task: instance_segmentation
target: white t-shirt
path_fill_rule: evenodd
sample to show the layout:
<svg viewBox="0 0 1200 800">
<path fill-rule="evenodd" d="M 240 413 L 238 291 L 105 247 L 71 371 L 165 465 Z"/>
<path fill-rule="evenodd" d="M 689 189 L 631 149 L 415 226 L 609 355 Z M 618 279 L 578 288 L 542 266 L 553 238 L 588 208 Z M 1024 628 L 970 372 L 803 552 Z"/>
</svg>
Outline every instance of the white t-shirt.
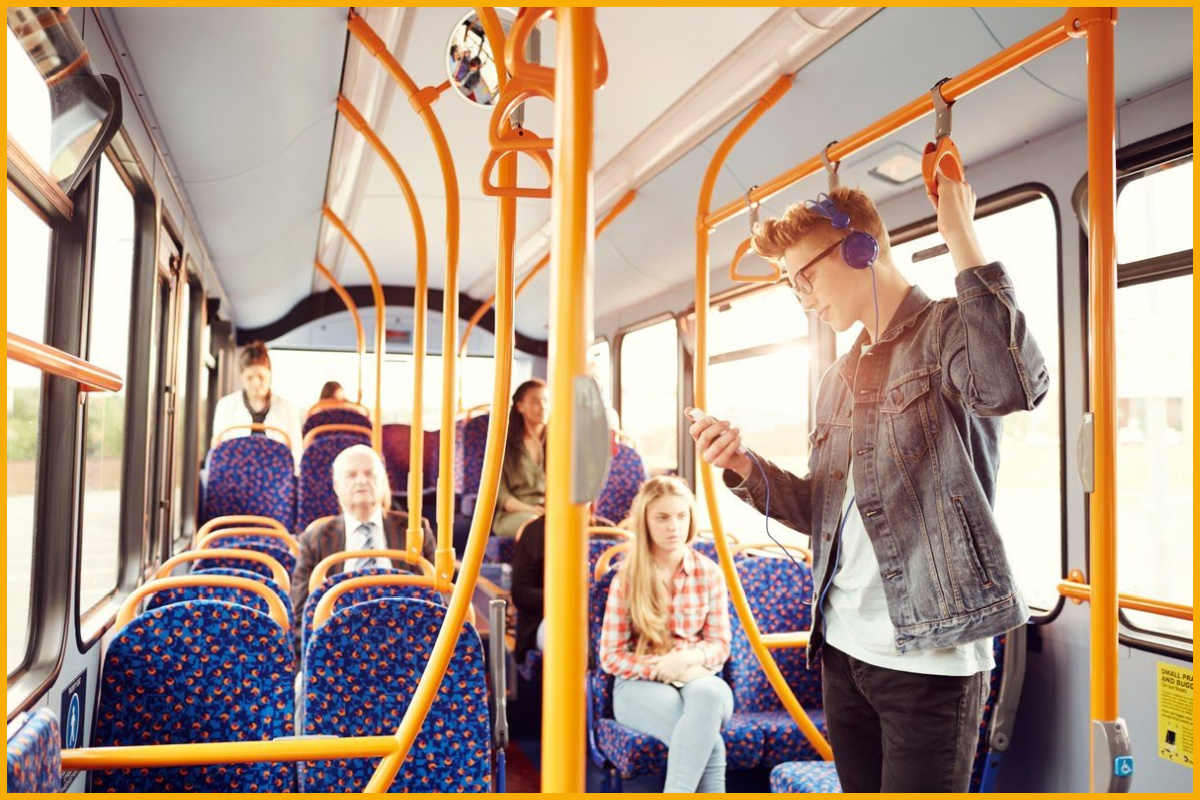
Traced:
<svg viewBox="0 0 1200 800">
<path fill-rule="evenodd" d="M 991 671 L 995 665 L 991 639 L 986 639 L 945 649 L 899 652 L 895 644 L 896 631 L 890 618 L 878 560 L 854 498 L 853 463 L 847 470 L 847 485 L 842 504 L 844 522 L 839 543 L 834 554 L 837 559 L 834 576 L 824 599 L 825 640 L 836 648 L 863 662 L 884 668 L 913 673 L 950 676 L 969 676 L 981 671 Z"/>
<path fill-rule="evenodd" d="M 299 412 L 288 400 L 272 393 L 271 405 L 263 424 L 281 429 L 287 433 L 289 438 L 294 460 L 294 467 L 298 471 L 303 448 L 303 438 Z M 251 424 L 253 420 L 245 404 L 242 391 L 238 391 L 221 398 L 215 407 L 212 431 L 214 438 L 230 426 Z M 230 432 L 225 438 L 233 438 L 250 435 L 251 431 L 244 429 Z M 281 442 L 283 438 L 268 430 L 267 437 Z"/>
</svg>

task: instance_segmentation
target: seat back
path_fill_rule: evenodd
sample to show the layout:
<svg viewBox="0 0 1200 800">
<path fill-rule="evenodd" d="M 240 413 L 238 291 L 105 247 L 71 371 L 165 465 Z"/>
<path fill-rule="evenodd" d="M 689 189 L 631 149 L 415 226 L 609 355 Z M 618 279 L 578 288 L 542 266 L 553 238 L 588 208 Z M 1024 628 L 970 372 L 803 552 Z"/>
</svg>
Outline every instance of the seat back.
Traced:
<svg viewBox="0 0 1200 800">
<path fill-rule="evenodd" d="M 756 622 L 763 633 L 809 631 L 811 624 L 810 602 L 813 592 L 812 572 L 802 560 L 798 565 L 789 559 L 770 556 L 743 556 L 736 560 L 738 573 Z M 725 675 L 733 690 L 735 706 L 739 711 L 773 711 L 784 709 L 751 649 L 746 633 L 731 605 L 730 612 L 733 631 L 730 658 L 726 666 Z M 819 669 L 808 670 L 804 648 L 773 650 L 775 661 L 801 704 L 807 709 L 823 707 Z"/>
<path fill-rule="evenodd" d="M 199 572 L 223 574 L 220 570 L 229 569 L 252 574 L 257 578 L 262 578 L 274 584 L 273 576 L 270 567 L 261 563 L 231 556 L 227 558 L 215 556 L 211 556 L 194 561 L 191 572 Z"/>
<path fill-rule="evenodd" d="M 207 471 L 208 475 L 202 523 L 216 517 L 231 515 L 256 515 L 270 517 L 281 522 L 291 530 L 294 524 L 297 487 L 292 452 L 287 445 L 264 436 L 244 436 L 225 440 L 210 451 Z"/>
<path fill-rule="evenodd" d="M 613 457 L 608 476 L 596 500 L 595 513 L 599 516 L 619 522 L 628 516 L 635 496 L 646 479 L 646 472 L 643 460 L 639 453 L 631 446 L 622 442 L 618 444 L 617 450 Z"/>
<path fill-rule="evenodd" d="M 589 659 L 590 665 L 588 679 L 591 706 L 590 713 L 594 726 L 600 719 L 613 718 L 612 698 L 614 678 L 603 670 L 600 663 L 600 650 L 601 632 L 609 591 L 613 580 L 617 573 L 615 568 L 606 572 L 598 578 L 590 581 L 589 590 L 588 622 L 589 630 Z"/>
<path fill-rule="evenodd" d="M 241 605 L 265 615 L 269 615 L 269 605 L 260 595 L 241 587 L 207 586 L 189 586 L 161 590 L 156 592 L 147 599 L 145 606 L 146 611 L 175 603 L 197 600 L 213 600 Z M 294 618 L 289 594 L 269 577 L 262 574 L 239 568 L 220 567 L 194 570 L 189 574 L 196 575 L 224 575 L 245 578 L 258 582 L 272 589 L 279 597 L 293 625 Z"/>
<path fill-rule="evenodd" d="M 355 410 L 348 408 L 331 408 L 314 412 L 305 419 L 302 426 L 302 433 L 307 434 L 311 430 L 321 425 L 336 424 L 348 424 L 364 426 L 370 428 L 373 424 L 369 417 Z"/>
<path fill-rule="evenodd" d="M 393 493 L 404 494 L 408 492 L 408 480 L 410 465 L 411 426 L 404 424 L 389 424 L 382 427 L 382 454 L 388 475 L 389 485 Z"/>
<path fill-rule="evenodd" d="M 486 413 L 459 422 L 456 426 L 456 448 L 458 455 L 456 459 L 456 491 L 461 494 L 477 494 L 479 491 L 486 446 L 487 431 L 491 415 Z"/>
<path fill-rule="evenodd" d="M 416 599 L 386 598 L 355 604 L 336 613 L 313 634 L 306 651 L 303 685 L 305 694 L 303 728 L 304 735 L 392 735 L 398 728 L 430 655 L 446 612 L 442 606 Z M 484 650 L 474 627 L 464 625 L 444 678 L 420 732 L 390 791 L 491 792 L 491 748 Z M 360 792 L 367 786 L 378 758 L 306 762 L 300 765 L 300 790 L 318 792 Z"/>
<path fill-rule="evenodd" d="M 16 721 L 17 731 L 7 740 L 7 793 L 51 793 L 60 791 L 61 769 L 60 730 L 58 720 L 54 712 L 47 708 L 41 708 L 29 714 L 24 714 Z"/>
<path fill-rule="evenodd" d="M 275 559 L 290 574 L 294 571 L 296 564 L 296 557 L 287 546 L 277 539 L 256 536 L 252 533 L 242 535 L 232 535 L 207 542 L 203 546 L 207 549 L 231 549 L 248 550 L 262 553 Z M 212 560 L 207 558 L 196 561 L 197 569 L 206 569 L 216 565 L 208 563 Z M 227 562 L 224 566 L 230 566 Z M 262 570 L 253 570 L 257 572 Z"/>
<path fill-rule="evenodd" d="M 423 489 L 436 488 L 440 470 L 440 430 L 428 430 L 424 432 L 422 477 L 423 481 Z"/>
<path fill-rule="evenodd" d="M 993 641 L 993 650 L 995 665 L 989 680 L 989 692 L 985 702 L 980 724 L 980 733 L 973 766 L 969 792 L 994 792 L 1001 752 L 993 752 L 991 737 L 993 724 L 998 721 L 996 712 L 1002 686 L 1008 681 L 1015 683 L 1015 687 L 1007 687 L 1005 702 L 1015 704 L 1019 698 L 1024 669 L 1025 629 L 1019 629 L 997 637 Z M 1006 708 L 1005 713 L 1011 719 L 1015 714 L 1016 708 Z M 1013 640 L 1014 647 L 1010 652 L 1009 641 Z"/>
<path fill-rule="evenodd" d="M 321 600 L 333 587 L 350 578 L 377 575 L 404 575 L 409 573 L 393 568 L 371 567 L 342 572 L 327 576 L 325 580 L 309 594 L 303 610 L 302 631 L 302 654 L 311 636 L 313 621 L 316 609 Z M 387 597 L 408 597 L 432 602 L 438 605 L 446 605 L 445 598 L 433 588 L 421 586 L 375 586 L 356 588 L 345 593 L 337 599 L 335 606 L 336 611 L 359 602 Z"/>
<path fill-rule="evenodd" d="M 162 606 L 141 614 L 115 635 L 103 661 L 94 746 L 117 746 L 267 740 L 293 735 L 293 654 L 288 635 L 271 618 L 241 606 L 209 600 L 195 600 Z M 281 792 L 293 789 L 295 770 L 289 762 L 94 771 L 92 791 L 194 792 L 211 791 Z"/>
<path fill-rule="evenodd" d="M 336 456 L 349 447 L 360 444 L 371 445 L 370 437 L 364 433 L 348 431 L 332 431 L 318 435 L 306 447 L 302 456 L 297 496 L 297 503 L 294 530 L 303 530 L 314 520 L 320 517 L 336 515 L 341 512 L 334 489 L 332 467 Z"/>
</svg>

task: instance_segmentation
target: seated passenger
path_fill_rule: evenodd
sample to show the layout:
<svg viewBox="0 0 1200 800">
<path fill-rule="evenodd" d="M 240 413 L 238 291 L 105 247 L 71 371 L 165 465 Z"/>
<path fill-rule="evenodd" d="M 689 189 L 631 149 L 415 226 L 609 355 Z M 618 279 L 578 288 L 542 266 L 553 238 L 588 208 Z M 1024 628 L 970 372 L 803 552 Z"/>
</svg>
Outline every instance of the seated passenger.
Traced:
<svg viewBox="0 0 1200 800">
<path fill-rule="evenodd" d="M 518 663 L 523 662 L 530 649 L 545 650 L 544 598 L 545 590 L 545 516 L 532 519 L 520 532 L 512 562 L 512 581 L 511 598 L 518 612 L 515 641 L 515 658 Z M 608 520 L 601 520 L 592 514 L 593 506 L 589 504 L 588 526 L 608 524 Z"/>
<path fill-rule="evenodd" d="M 519 386 L 513 396 L 501 478 L 492 533 L 500 537 L 513 538 L 526 522 L 545 513 L 545 455 L 548 408 L 545 381 L 530 378 Z"/>
<path fill-rule="evenodd" d="M 322 401 L 345 402 L 346 398 L 343 386 L 338 381 L 327 381 L 323 386 L 320 393 L 319 400 Z"/>
<path fill-rule="evenodd" d="M 391 498 L 385 468 L 378 454 L 370 446 L 359 444 L 347 448 L 336 457 L 333 464 L 333 483 L 342 513 L 322 524 L 311 525 L 299 538 L 300 552 L 291 580 L 291 598 L 297 619 L 301 618 L 308 595 L 308 581 L 315 566 L 326 557 L 338 552 L 377 549 L 405 550 L 408 515 L 400 511 L 385 512 L 390 508 Z M 390 567 L 418 574 L 422 571 L 415 565 L 383 558 L 348 559 L 332 566 L 328 574 L 335 575 L 343 571 L 375 566 Z M 424 558 L 432 563 L 435 556 L 436 542 L 429 523 L 422 518 Z"/>
<path fill-rule="evenodd" d="M 646 481 L 633 502 L 634 544 L 611 584 L 602 627 L 600 647 L 601 668 L 616 677 L 613 699 L 615 720 L 625 726 L 655 737 L 669 745 L 665 792 L 724 792 L 726 757 L 720 730 L 733 714 L 733 691 L 718 675 L 729 655 L 732 638 L 726 586 L 720 567 L 688 546 L 697 534 L 695 500 L 687 486 L 677 478 L 662 475 Z"/>
<path fill-rule="evenodd" d="M 250 343 L 243 348 L 238 357 L 242 390 L 221 398 L 216 405 L 214 413 L 212 447 L 221 441 L 223 431 L 233 426 L 257 423 L 279 428 L 288 434 L 295 464 L 298 470 L 303 447 L 300 414 L 287 399 L 271 393 L 272 377 L 271 362 L 267 346 L 260 341 Z M 245 429 L 229 433 L 229 438 L 251 435 L 251 431 Z"/>
</svg>

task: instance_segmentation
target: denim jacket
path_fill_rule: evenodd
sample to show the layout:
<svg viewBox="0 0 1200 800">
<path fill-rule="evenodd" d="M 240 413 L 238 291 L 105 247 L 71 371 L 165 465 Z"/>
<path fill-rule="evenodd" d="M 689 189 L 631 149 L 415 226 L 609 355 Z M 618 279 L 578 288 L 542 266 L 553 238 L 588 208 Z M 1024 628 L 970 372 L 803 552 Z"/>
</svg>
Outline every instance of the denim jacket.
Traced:
<svg viewBox="0 0 1200 800">
<path fill-rule="evenodd" d="M 1035 408 L 1048 392 L 1049 378 L 1042 355 L 1016 302 L 1011 281 L 1001 264 L 993 263 L 957 274 L 957 297 L 934 302 L 918 287 L 911 288 L 880 340 L 863 355 L 866 334 L 821 378 L 807 477 L 799 477 L 760 457 L 747 480 L 728 470 L 723 480 L 738 497 L 765 513 L 769 484 L 771 517 L 811 537 L 816 598 L 822 597 L 832 577 L 848 470 L 852 463 L 857 505 L 876 555 L 899 652 L 950 647 L 992 637 L 1023 624 L 1030 614 L 1009 566 L 993 512 L 1003 414 Z M 822 609 L 814 602 L 809 663 L 819 654 L 823 639 Z"/>
</svg>

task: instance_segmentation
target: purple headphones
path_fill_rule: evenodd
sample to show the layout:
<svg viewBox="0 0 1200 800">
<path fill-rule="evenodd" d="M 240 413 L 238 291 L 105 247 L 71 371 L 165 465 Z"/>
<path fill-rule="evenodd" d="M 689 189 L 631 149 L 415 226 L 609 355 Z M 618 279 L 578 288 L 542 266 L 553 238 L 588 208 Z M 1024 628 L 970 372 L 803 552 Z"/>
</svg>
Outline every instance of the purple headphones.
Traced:
<svg viewBox="0 0 1200 800">
<path fill-rule="evenodd" d="M 872 267 L 879 254 L 879 247 L 875 238 L 868 233 L 850 228 L 850 216 L 839 209 L 827 194 L 821 192 L 815 200 L 806 201 L 805 207 L 814 211 L 831 222 L 834 229 L 847 232 L 841 243 L 840 249 L 842 258 L 847 265 L 855 269 L 866 269 Z"/>
</svg>

